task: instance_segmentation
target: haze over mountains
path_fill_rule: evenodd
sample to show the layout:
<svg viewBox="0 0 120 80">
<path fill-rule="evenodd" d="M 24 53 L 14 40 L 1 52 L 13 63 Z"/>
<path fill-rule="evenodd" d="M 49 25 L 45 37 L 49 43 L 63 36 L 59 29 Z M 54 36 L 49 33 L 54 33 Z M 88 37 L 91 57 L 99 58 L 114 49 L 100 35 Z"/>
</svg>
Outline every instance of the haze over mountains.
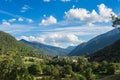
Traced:
<svg viewBox="0 0 120 80">
<path fill-rule="evenodd" d="M 112 30 L 106 33 L 100 35 L 92 39 L 85 43 L 83 43 L 79 45 L 72 51 L 71 51 L 69 55 L 72 56 L 86 55 L 87 54 L 93 53 L 107 46 L 112 44 L 116 41 L 120 39 L 120 31 L 119 33 L 118 29 L 113 29 L 115 30 Z"/>
<path fill-rule="evenodd" d="M 60 56 L 65 56 L 66 55 L 71 51 L 69 50 L 57 47 L 46 45 L 41 43 L 35 42 L 30 42 L 23 39 L 19 41 L 21 42 L 28 45 L 33 47 L 44 52 L 46 54 L 53 56 L 59 55 Z"/>
<path fill-rule="evenodd" d="M 77 47 L 75 46 L 69 46 L 65 49 L 71 51 Z"/>
</svg>

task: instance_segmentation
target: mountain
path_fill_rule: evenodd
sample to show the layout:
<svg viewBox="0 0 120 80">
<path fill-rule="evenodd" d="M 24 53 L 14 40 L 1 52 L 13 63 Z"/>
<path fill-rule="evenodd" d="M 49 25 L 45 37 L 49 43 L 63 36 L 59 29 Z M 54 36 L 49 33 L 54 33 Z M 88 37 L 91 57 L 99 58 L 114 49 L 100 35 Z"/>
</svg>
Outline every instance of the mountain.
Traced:
<svg viewBox="0 0 120 80">
<path fill-rule="evenodd" d="M 43 55 L 43 52 L 37 50 L 32 47 L 28 46 L 27 46 L 24 44 L 16 40 L 14 37 L 9 34 L 2 31 L 0 31 L 0 54 L 6 54 L 14 52 L 12 53 L 18 53 L 22 56 L 39 56 Z"/>
<path fill-rule="evenodd" d="M 92 61 L 96 61 L 100 62 L 105 60 L 109 62 L 120 62 L 120 40 L 117 41 L 111 45 L 104 48 L 98 51 L 93 54 L 91 54 L 89 60 Z"/>
<path fill-rule="evenodd" d="M 109 45 L 110 45 L 116 41 L 120 39 L 120 33 L 118 29 L 113 29 L 115 30 L 112 30 L 106 33 L 100 35 L 92 39 L 85 43 L 83 43 L 77 46 L 74 50 L 69 53 L 70 57 L 71 56 L 86 55 L 87 54 L 93 53 L 99 50 L 100 49 L 101 49 Z"/>
<path fill-rule="evenodd" d="M 71 51 L 74 49 L 75 49 L 76 46 L 69 46 L 65 49 Z"/>
<path fill-rule="evenodd" d="M 23 39 L 19 41 L 22 42 L 37 49 L 40 50 L 49 55 L 54 56 L 58 55 L 61 56 L 67 55 L 70 51 L 68 50 L 57 47 L 46 45 L 41 43 L 35 42 L 30 42 Z"/>
</svg>

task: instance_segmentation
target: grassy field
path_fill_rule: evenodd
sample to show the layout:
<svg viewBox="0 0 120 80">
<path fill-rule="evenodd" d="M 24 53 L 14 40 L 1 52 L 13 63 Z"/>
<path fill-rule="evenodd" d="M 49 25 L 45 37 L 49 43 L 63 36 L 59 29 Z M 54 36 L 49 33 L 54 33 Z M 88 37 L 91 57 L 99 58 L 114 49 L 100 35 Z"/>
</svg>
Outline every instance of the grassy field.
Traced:
<svg viewBox="0 0 120 80">
<path fill-rule="evenodd" d="M 43 62 L 45 60 L 35 57 L 25 57 L 23 58 L 22 58 L 24 63 L 28 66 L 32 65 L 33 64 L 40 63 L 38 62 Z"/>
</svg>

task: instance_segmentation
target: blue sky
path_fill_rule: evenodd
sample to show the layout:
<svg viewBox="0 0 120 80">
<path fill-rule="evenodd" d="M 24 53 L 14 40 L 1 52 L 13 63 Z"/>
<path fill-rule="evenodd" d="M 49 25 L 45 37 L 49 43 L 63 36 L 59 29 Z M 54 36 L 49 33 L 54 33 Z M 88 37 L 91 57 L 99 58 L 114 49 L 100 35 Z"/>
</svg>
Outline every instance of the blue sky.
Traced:
<svg viewBox="0 0 120 80">
<path fill-rule="evenodd" d="M 35 41 L 43 43 L 49 45 L 51 45 L 65 48 L 66 47 L 71 46 L 75 46 L 83 42 L 85 42 L 91 39 L 96 36 L 104 33 L 113 29 L 111 26 L 112 22 L 111 24 L 110 14 L 113 14 L 118 16 L 120 13 L 120 0 L 0 0 L 0 30 L 4 31 L 9 33 L 18 39 L 24 39 L 30 41 Z"/>
</svg>

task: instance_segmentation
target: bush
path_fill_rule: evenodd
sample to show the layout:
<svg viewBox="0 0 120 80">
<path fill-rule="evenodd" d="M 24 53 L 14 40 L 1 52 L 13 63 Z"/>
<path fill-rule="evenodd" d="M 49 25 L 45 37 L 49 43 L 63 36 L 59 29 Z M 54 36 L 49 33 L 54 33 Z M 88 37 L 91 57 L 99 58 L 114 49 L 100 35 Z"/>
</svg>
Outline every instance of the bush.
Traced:
<svg viewBox="0 0 120 80">
<path fill-rule="evenodd" d="M 42 74 L 42 71 L 41 66 L 37 64 L 35 64 L 31 65 L 29 68 L 28 66 L 28 70 L 30 74 L 38 76 Z"/>
<path fill-rule="evenodd" d="M 113 64 L 109 64 L 107 68 L 107 74 L 110 75 L 115 74 L 116 68 L 117 67 Z"/>
</svg>

